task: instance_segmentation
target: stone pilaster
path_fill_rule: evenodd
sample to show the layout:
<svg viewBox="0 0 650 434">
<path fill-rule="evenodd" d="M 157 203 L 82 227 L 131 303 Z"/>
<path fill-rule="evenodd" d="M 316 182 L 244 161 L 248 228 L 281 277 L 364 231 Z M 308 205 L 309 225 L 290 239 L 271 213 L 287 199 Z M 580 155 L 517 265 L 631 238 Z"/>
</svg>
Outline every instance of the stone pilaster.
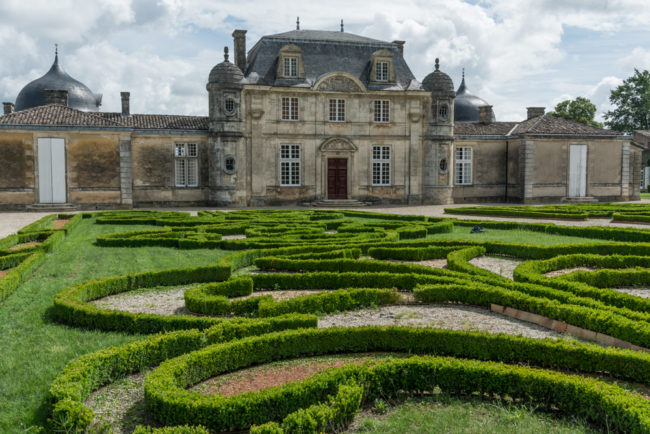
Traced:
<svg viewBox="0 0 650 434">
<path fill-rule="evenodd" d="M 133 202 L 133 193 L 132 170 L 131 141 L 130 139 L 126 140 L 121 140 L 119 145 L 120 163 L 120 201 L 122 205 L 126 205 L 132 208 Z"/>
<path fill-rule="evenodd" d="M 535 147 L 533 141 L 522 141 L 519 152 L 519 179 L 521 187 L 521 198 L 524 203 L 532 201 L 533 196 L 533 185 L 535 177 Z"/>
<path fill-rule="evenodd" d="M 627 200 L 629 196 L 630 178 L 630 146 L 629 142 L 623 144 L 622 149 L 622 154 L 621 177 L 621 195 L 623 200 Z"/>
</svg>

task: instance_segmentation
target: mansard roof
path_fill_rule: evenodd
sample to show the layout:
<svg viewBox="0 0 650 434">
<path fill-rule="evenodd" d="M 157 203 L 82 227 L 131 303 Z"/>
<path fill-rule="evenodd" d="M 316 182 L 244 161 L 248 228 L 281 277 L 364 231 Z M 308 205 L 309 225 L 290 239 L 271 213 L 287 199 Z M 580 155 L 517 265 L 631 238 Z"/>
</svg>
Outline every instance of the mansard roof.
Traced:
<svg viewBox="0 0 650 434">
<path fill-rule="evenodd" d="M 123 117 L 120 113 L 86 112 L 65 106 L 52 104 L 52 105 L 41 106 L 0 116 L 0 125 L 7 126 L 54 126 L 67 127 L 147 129 L 156 130 L 208 130 L 208 118 L 204 116 L 190 116 L 147 114 L 137 114 Z"/>
<path fill-rule="evenodd" d="M 262 37 L 248 53 L 248 64 L 245 74 L 245 83 L 281 86 L 311 87 L 325 74 L 338 71 L 348 73 L 358 78 L 369 90 L 379 90 L 383 89 L 400 90 L 413 89 L 412 82 L 415 78 L 400 52 L 397 44 L 364 37 L 344 32 L 309 30 L 296 30 Z M 278 53 L 286 44 L 296 44 L 302 51 L 302 60 L 305 71 L 305 78 L 300 80 L 276 79 L 277 64 L 279 57 Z M 395 73 L 395 83 L 381 84 L 370 84 L 371 57 L 377 50 L 389 50 L 393 56 L 393 65 Z"/>
</svg>

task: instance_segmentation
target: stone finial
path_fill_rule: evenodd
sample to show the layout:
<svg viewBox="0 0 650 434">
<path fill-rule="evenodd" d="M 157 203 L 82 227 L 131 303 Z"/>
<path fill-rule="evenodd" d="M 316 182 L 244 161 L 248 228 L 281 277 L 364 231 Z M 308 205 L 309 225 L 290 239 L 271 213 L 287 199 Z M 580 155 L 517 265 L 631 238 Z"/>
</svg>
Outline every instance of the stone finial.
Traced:
<svg viewBox="0 0 650 434">
<path fill-rule="evenodd" d="M 296 30 L 300 30 L 300 22 L 299 17 L 297 17 L 296 22 Z"/>
<path fill-rule="evenodd" d="M 435 61 L 435 71 L 439 71 L 439 58 L 436 58 Z"/>
<path fill-rule="evenodd" d="M 463 66 L 462 71 L 462 78 L 464 81 L 465 75 L 465 70 Z"/>
<path fill-rule="evenodd" d="M 54 64 L 58 64 L 58 43 L 55 43 L 55 59 Z"/>
<path fill-rule="evenodd" d="M 344 23 L 342 18 L 341 20 L 340 28 L 341 30 L 339 31 L 344 32 Z"/>
<path fill-rule="evenodd" d="M 225 62 L 229 62 L 229 50 L 227 46 L 225 46 L 224 49 L 224 60 Z"/>
</svg>

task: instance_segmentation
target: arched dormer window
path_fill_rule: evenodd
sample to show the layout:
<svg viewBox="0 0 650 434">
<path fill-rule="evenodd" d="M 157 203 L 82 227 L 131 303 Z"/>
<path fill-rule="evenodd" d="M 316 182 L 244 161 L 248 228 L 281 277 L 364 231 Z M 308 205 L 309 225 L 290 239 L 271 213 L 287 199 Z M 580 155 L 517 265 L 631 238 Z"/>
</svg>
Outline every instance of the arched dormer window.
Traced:
<svg viewBox="0 0 650 434">
<path fill-rule="evenodd" d="M 372 62 L 369 80 L 373 84 L 395 83 L 395 75 L 393 63 L 393 53 L 389 50 L 383 49 L 375 52 L 371 57 L 371 62 Z"/>
<path fill-rule="evenodd" d="M 282 79 L 305 79 L 305 72 L 302 60 L 302 51 L 296 44 L 286 44 L 279 52 L 279 59 L 276 73 L 276 77 Z"/>
</svg>

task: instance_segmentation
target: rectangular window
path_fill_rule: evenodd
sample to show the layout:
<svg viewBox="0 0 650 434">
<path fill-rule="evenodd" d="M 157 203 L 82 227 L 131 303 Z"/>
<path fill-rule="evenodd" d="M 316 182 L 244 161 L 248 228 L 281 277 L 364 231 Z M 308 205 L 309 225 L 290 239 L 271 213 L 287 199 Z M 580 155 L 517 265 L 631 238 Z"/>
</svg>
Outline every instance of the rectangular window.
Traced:
<svg viewBox="0 0 650 434">
<path fill-rule="evenodd" d="M 386 123 L 390 122 L 390 102 L 387 100 L 374 100 L 374 121 L 380 123 Z"/>
<path fill-rule="evenodd" d="M 198 158 L 197 145 L 195 144 L 190 143 L 186 144 L 175 144 L 175 165 L 175 183 L 177 187 L 194 187 L 198 186 Z"/>
<path fill-rule="evenodd" d="M 292 120 L 290 121 L 298 120 L 298 98 L 294 97 L 282 97 L 282 120 Z"/>
<path fill-rule="evenodd" d="M 457 147 L 456 150 L 455 179 L 455 183 L 458 185 L 472 185 L 472 147 Z"/>
<path fill-rule="evenodd" d="M 372 185 L 390 185 L 391 183 L 390 179 L 391 171 L 391 150 L 390 146 L 372 146 Z"/>
<path fill-rule="evenodd" d="M 375 76 L 376 81 L 380 81 L 385 82 L 389 81 L 389 63 L 387 62 L 383 62 L 379 61 L 377 62 L 376 63 L 376 78 Z"/>
<path fill-rule="evenodd" d="M 293 78 L 297 77 L 297 60 L 299 60 L 295 57 L 284 57 L 284 77 L 288 77 Z"/>
<path fill-rule="evenodd" d="M 345 122 L 345 99 L 329 99 L 329 122 Z"/>
<path fill-rule="evenodd" d="M 281 186 L 299 186 L 301 183 L 301 170 L 300 145 L 281 145 L 280 154 L 280 182 Z"/>
</svg>

